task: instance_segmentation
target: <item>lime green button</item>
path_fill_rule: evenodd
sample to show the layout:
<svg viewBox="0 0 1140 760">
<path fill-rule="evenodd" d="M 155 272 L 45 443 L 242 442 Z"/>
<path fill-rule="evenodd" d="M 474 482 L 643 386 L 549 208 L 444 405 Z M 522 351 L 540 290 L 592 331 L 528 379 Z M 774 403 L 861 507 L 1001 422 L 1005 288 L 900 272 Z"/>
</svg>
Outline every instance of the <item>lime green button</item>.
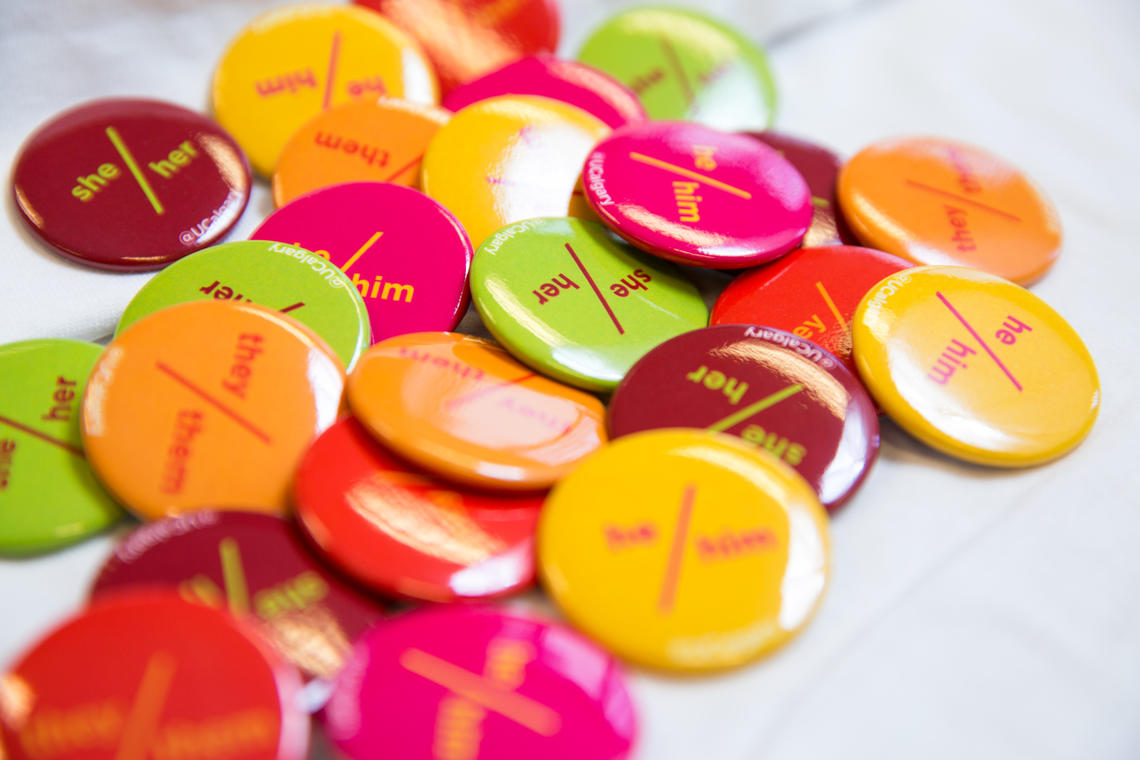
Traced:
<svg viewBox="0 0 1140 760">
<path fill-rule="evenodd" d="M 649 256 L 617 240 L 599 223 L 567 218 L 532 219 L 507 226 L 487 238 L 474 257 L 471 283 L 473 300 L 488 329 L 513 355 L 546 375 L 595 392 L 612 390 L 634 363 L 655 346 L 672 337 L 707 325 L 708 312 L 698 292 L 672 265 Z"/>
<path fill-rule="evenodd" d="M 27 341 L 0 346 L 0 554 L 26 554 L 57 548 L 74 542 L 110 526 L 122 518 L 124 514 L 95 478 L 83 452 L 79 425 L 81 401 L 89 375 L 102 350 L 98 345 L 70 340 L 54 339 Z"/>
<path fill-rule="evenodd" d="M 363 299 L 348 277 L 325 257 L 292 245 L 267 241 L 238 241 L 208 248 L 181 259 L 152 278 L 133 298 L 119 322 L 117 333 L 143 317 L 168 306 L 189 301 L 209 299 L 251 302 L 286 313 L 314 330 L 350 368 L 370 342 L 371 328 Z"/>
<path fill-rule="evenodd" d="M 726 130 L 764 129 L 773 123 L 776 106 L 776 90 L 764 51 L 732 28 L 699 12 L 665 7 L 643 7 L 616 14 L 593 32 L 579 53 L 578 59 L 610 74 L 634 90 L 653 119 L 684 119 Z"/>
</svg>

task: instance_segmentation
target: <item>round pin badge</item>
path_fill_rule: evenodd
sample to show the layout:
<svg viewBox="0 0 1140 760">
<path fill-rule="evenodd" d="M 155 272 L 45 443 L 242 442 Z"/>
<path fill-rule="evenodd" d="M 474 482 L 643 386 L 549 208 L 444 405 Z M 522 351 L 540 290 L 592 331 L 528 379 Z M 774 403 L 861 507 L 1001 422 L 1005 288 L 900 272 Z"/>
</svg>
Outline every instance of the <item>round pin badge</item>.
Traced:
<svg viewBox="0 0 1140 760">
<path fill-rule="evenodd" d="M 276 516 L 236 512 L 201 511 L 148 523 L 131 533 L 104 564 L 93 585 L 91 595 L 98 600 L 109 592 L 142 587 L 166 587 L 178 591 L 183 598 L 220 608 L 250 620 L 282 656 L 310 676 L 330 678 L 340 671 L 356 639 L 381 618 L 381 607 L 345 583 L 320 563 L 293 524 Z"/>
<path fill-rule="evenodd" d="M 117 328 L 117 334 L 145 316 L 172 305 L 195 300 L 212 300 L 256 303 L 289 315 L 309 327 L 326 341 L 346 366 L 351 366 L 370 343 L 369 317 L 362 298 L 344 273 L 326 259 L 299 247 L 274 242 L 241 241 L 219 245 L 196 253 L 163 270 L 141 288 L 125 309 Z"/>
<path fill-rule="evenodd" d="M 327 344 L 299 322 L 256 304 L 207 300 L 174 305 L 143 318 L 115 337 L 94 367 L 83 402 L 82 421 L 83 440 L 91 466 L 108 490 L 135 514 L 148 520 L 223 505 L 228 509 L 284 514 L 288 508 L 288 487 L 299 460 L 313 438 L 337 419 L 344 383 L 344 368 Z"/>
<path fill-rule="evenodd" d="M 455 112 L 475 102 L 502 95 L 531 95 L 547 97 L 571 104 L 596 117 L 613 128 L 644 121 L 647 117 L 645 110 L 637 96 L 625 86 L 604 72 L 576 61 L 559 59 L 548 55 L 521 58 L 451 91 L 443 100 L 443 106 Z"/>
<path fill-rule="evenodd" d="M 439 102 L 435 74 L 418 44 L 383 16 L 359 6 L 299 3 L 272 10 L 254 19 L 230 43 L 215 72 L 212 88 L 213 110 L 219 122 L 230 131 L 246 151 L 256 172 L 271 177 L 280 153 L 295 132 L 320 111 L 357 99 L 374 101 L 384 95 L 430 105 Z"/>
<path fill-rule="evenodd" d="M 350 408 L 368 430 L 395 453 L 448 480 L 486 489 L 533 490 L 548 488 L 605 442 L 604 409 L 595 397 L 535 374 L 489 340 L 452 333 L 420 333 L 391 338 L 370 348 L 349 378 L 347 396 Z"/>
<path fill-rule="evenodd" d="M 779 257 L 799 245 L 812 221 L 812 193 L 795 167 L 775 150 L 747 136 L 724 133 L 696 124 L 677 122 L 649 122 L 622 128 L 597 145 L 586 160 L 583 182 L 587 201 L 602 221 L 635 246 L 676 262 L 708 267 L 739 268 L 756 265 Z"/>
<path fill-rule="evenodd" d="M 449 210 L 419 191 L 390 183 L 358 182 L 323 188 L 298 198 L 269 216 L 250 236 L 256 239 L 277 241 L 309 248 L 338 266 L 367 308 L 373 342 L 409 332 L 452 329 L 462 318 L 468 306 L 468 278 L 473 252 L 467 234 Z"/>
<path fill-rule="evenodd" d="M 786 462 L 808 481 L 827 510 L 834 511 L 859 487 L 873 463 L 879 449 L 879 427 L 875 406 L 857 379 L 837 359 L 814 344 L 785 332 L 761 326 L 721 325 L 689 332 L 666 341 L 639 360 L 619 385 L 609 404 L 609 432 L 614 439 L 645 430 L 674 427 L 698 428 L 735 435 Z"/>
<path fill-rule="evenodd" d="M 811 487 L 787 465 L 740 439 L 708 431 L 671 429 L 645 432 L 618 439 L 583 464 L 552 491 L 543 508 L 538 531 L 538 560 L 545 587 L 574 625 L 618 656 L 645 666 L 671 671 L 698 672 L 741 665 L 787 642 L 805 626 L 818 606 L 829 578 L 828 518 Z"/>
<path fill-rule="evenodd" d="M 907 261 L 883 252 L 860 247 L 832 246 L 798 249 L 775 262 L 741 274 L 726 287 L 713 306 L 710 324 L 744 324 L 769 326 L 786 331 L 817 344 L 838 358 L 852 373 L 856 373 L 851 346 L 851 320 L 863 296 L 881 280 L 912 265 Z"/>
<path fill-rule="evenodd" d="M 769 131 L 749 133 L 749 136 L 775 149 L 796 168 L 808 184 L 813 208 L 812 222 L 801 244 L 805 247 L 846 244 L 853 245 L 858 242 L 840 213 L 837 191 L 837 179 L 842 163 L 839 156 L 825 147 L 796 137 Z"/>
<path fill-rule="evenodd" d="M 516 357 L 543 373 L 567 383 L 595 391 L 611 391 L 638 359 L 665 339 L 707 325 L 707 310 L 696 288 L 672 266 L 636 250 L 613 238 L 602 224 L 572 219 L 533 219 L 505 227 L 490 237 L 477 252 L 472 271 L 472 293 L 475 304 L 488 329 Z"/>
<path fill-rule="evenodd" d="M 865 296 L 853 320 L 854 356 L 863 381 L 885 412 L 916 438 L 951 456 L 985 465 L 1008 467 L 1030 466 L 1057 458 L 1078 445 L 1091 430 L 1100 406 L 1100 385 L 1092 357 L 1074 329 L 1049 305 L 1025 289 L 995 276 L 962 267 L 922 267 L 901 272 L 882 281 Z"/>
<path fill-rule="evenodd" d="M 417 39 L 430 57 L 445 92 L 523 56 L 555 50 L 561 33 L 557 0 L 416 0 L 354 0 L 359 4 L 378 11 Z"/>
<path fill-rule="evenodd" d="M 1060 252 L 1061 230 L 1057 212 L 1032 181 L 1002 159 L 976 147 L 939 138 L 902 138 L 879 142 L 859 152 L 845 164 L 839 176 L 838 193 L 844 216 L 863 245 L 893 253 L 920 265 L 964 265 L 1025 285 L 1041 277 L 1052 265 Z"/>
<path fill-rule="evenodd" d="M 40 127 L 22 147 L 11 176 L 16 207 L 33 232 L 62 256 L 88 266 L 116 270 L 153 270 L 222 239 L 240 217 L 250 197 L 251 177 L 247 160 L 233 139 L 209 118 L 179 106 L 154 100 L 115 98 L 92 101 L 62 113 Z"/>
<path fill-rule="evenodd" d="M 281 660 L 252 630 L 222 611 L 181 600 L 175 593 L 155 591 L 132 591 L 95 601 L 86 610 L 57 627 L 17 660 L 0 685 L 0 746 L 7 746 L 12 760 L 77 760 L 123 758 L 232 758 L 236 760 L 303 760 L 309 749 L 309 717 L 298 709 L 301 685 L 296 669 Z"/>
<path fill-rule="evenodd" d="M 299 466 L 294 485 L 294 500 L 301 525 L 324 554 L 344 571 L 378 591 L 407 598 L 441 602 L 497 596 L 520 590 L 534 583 L 534 532 L 543 497 L 536 495 L 507 495 L 476 492 L 442 481 L 390 455 L 354 418 L 344 418 L 325 431 L 313 444 Z"/>
<path fill-rule="evenodd" d="M 637 719 L 622 671 L 608 654 L 566 627 L 487 609 L 467 607 L 413 612 L 379 628 L 360 643 L 353 658 L 335 685 L 323 714 L 325 730 L 336 751 L 349 760 L 364 760 L 385 754 L 404 759 L 538 757 L 550 760 L 623 760 L 628 757 L 637 731 Z"/>
<path fill-rule="evenodd" d="M 421 178 L 423 190 L 454 213 L 476 245 L 506 224 L 535 217 L 567 215 L 587 155 L 596 142 L 609 133 L 609 128 L 595 117 L 571 105 L 544 97 L 511 95 L 481 100 L 459 111 L 434 137 L 424 158 Z"/>
<path fill-rule="evenodd" d="M 379 102 L 363 101 L 343 104 L 322 112 L 305 123 L 287 143 L 277 162 L 272 184 L 274 203 L 278 208 L 311 191 L 346 182 L 367 181 L 390 182 L 418 188 L 421 162 L 428 143 L 435 133 L 451 116 L 446 110 L 392 98 L 381 98 Z"/>
<path fill-rule="evenodd" d="M 94 476 L 84 454 L 80 432 L 80 405 L 89 375 L 103 349 L 98 345 L 71 340 L 53 339 L 20 342 L 0 346 L 0 555 L 29 554 L 65 546 L 104 529 L 122 519 L 123 512 Z"/>
<path fill-rule="evenodd" d="M 699 11 L 652 6 L 620 11 L 594 30 L 577 55 L 580 61 L 609 73 L 636 93 L 653 119 L 676 119 L 696 122 L 725 130 L 765 129 L 773 121 L 776 107 L 776 90 L 764 51 L 734 29 Z"/>
</svg>

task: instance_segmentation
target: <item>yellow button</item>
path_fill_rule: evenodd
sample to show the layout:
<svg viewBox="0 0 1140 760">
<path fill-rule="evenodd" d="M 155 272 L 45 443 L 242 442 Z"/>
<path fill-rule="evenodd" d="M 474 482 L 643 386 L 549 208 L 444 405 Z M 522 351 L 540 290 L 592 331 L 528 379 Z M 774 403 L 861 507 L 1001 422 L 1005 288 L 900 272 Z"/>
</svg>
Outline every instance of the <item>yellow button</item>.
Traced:
<svg viewBox="0 0 1140 760">
<path fill-rule="evenodd" d="M 215 72 L 212 94 L 216 119 L 243 146 L 255 171 L 269 177 L 281 152 L 292 134 L 316 113 L 339 104 L 357 100 L 375 101 L 383 95 L 431 105 L 439 102 L 435 75 L 417 43 L 373 10 L 351 5 L 297 4 L 267 13 L 255 19 L 233 40 Z"/>
<path fill-rule="evenodd" d="M 810 486 L 788 466 L 737 438 L 699 430 L 663 429 L 623 437 L 591 457 L 554 489 L 542 509 L 537 550 L 545 585 L 565 614 L 581 629 L 624 658 L 653 668 L 694 672 L 737 666 L 786 643 L 808 622 L 822 598 L 829 575 L 828 518 Z"/>
<path fill-rule="evenodd" d="M 584 161 L 594 145 L 611 131 L 604 123 L 584 111 L 566 103 L 536 96 L 502 96 L 479 101 L 459 111 L 433 138 L 424 157 L 421 181 L 423 190 L 455 214 L 477 248 L 485 238 L 509 223 L 531 218 L 567 216 Z"/>
<path fill-rule="evenodd" d="M 1023 288 L 998 277 L 963 267 L 935 266 L 906 270 L 877 283 L 864 298 L 853 321 L 854 358 L 863 380 L 882 409 L 916 438 L 952 456 L 981 464 L 1010 467 L 1035 465 L 1060 456 L 1078 445 L 1094 424 L 1100 402 L 1099 382 L 1093 360 L 1077 333 L 1045 302 Z"/>
</svg>

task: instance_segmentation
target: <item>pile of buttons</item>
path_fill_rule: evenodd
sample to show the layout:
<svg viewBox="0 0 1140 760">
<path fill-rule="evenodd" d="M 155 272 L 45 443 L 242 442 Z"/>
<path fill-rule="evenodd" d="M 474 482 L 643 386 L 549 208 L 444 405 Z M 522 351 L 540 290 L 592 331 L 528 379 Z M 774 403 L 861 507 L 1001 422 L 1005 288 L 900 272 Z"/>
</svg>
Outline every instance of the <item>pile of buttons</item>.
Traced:
<svg viewBox="0 0 1140 760">
<path fill-rule="evenodd" d="M 11 173 L 16 205 L 30 229 L 53 251 L 88 266 L 128 271 L 162 269 L 133 298 L 107 346 L 51 338 L 0 346 L 0 554 L 24 556 L 63 547 L 133 516 L 138 520 L 91 582 L 89 606 L 29 648 L 0 681 L 0 758 L 304 759 L 314 715 L 340 758 L 628 758 L 639 725 L 620 661 L 660 671 L 702 673 L 743 665 L 784 645 L 811 621 L 830 579 L 829 515 L 851 499 L 875 464 L 882 413 L 922 442 L 957 459 L 1001 468 L 1039 465 L 1069 452 L 1092 428 L 1100 402 L 1096 369 L 1080 338 L 1054 310 L 1023 287 L 1047 272 L 1060 250 L 1059 220 L 1039 189 L 999 157 L 953 140 L 923 137 L 882 140 L 844 161 L 822 146 L 770 131 L 776 94 L 763 51 L 731 29 L 694 11 L 646 7 L 617 14 L 591 34 L 574 61 L 554 57 L 559 20 L 553 1 L 362 0 L 356 5 L 290 5 L 251 21 L 216 66 L 211 118 L 147 99 L 99 99 L 53 118 L 28 139 Z M 253 167 L 271 185 L 275 209 L 246 241 L 220 242 L 246 209 Z M 566 622 L 510 611 L 492 601 L 532 587 L 538 579 Z"/>
</svg>

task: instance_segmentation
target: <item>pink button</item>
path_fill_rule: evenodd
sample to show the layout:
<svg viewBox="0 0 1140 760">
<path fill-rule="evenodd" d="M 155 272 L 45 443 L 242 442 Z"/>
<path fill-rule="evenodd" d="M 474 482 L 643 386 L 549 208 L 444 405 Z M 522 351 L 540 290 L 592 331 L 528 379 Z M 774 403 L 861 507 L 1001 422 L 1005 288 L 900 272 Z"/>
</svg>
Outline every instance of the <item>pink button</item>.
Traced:
<svg viewBox="0 0 1140 760">
<path fill-rule="evenodd" d="M 620 669 L 611 656 L 566 627 L 500 613 L 491 609 L 451 607 L 410 613 L 374 630 L 362 640 L 336 682 L 323 716 L 327 734 L 333 745 L 349 760 L 363 760 L 381 757 L 405 760 L 466 759 L 618 760 L 628 756 L 636 730 L 636 716 Z"/>
<path fill-rule="evenodd" d="M 813 213 L 809 187 L 796 169 L 775 150 L 747 136 L 724 133 L 700 125 L 678 122 L 648 122 L 624 127 L 599 144 L 588 157 L 582 174 L 587 200 L 603 221 L 635 246 L 680 263 L 719 268 L 744 268 L 774 259 L 798 246 L 811 223 Z"/>
<path fill-rule="evenodd" d="M 436 201 L 414 189 L 384 182 L 355 182 L 331 186 L 302 195 L 268 217 L 252 234 L 251 239 L 270 240 L 304 248 L 329 259 L 342 269 L 362 295 L 370 317 L 373 343 L 401 334 L 425 331 L 451 331 L 466 311 L 469 295 L 467 284 L 473 253 L 468 236 L 454 216 Z"/>
<path fill-rule="evenodd" d="M 591 114 L 614 128 L 630 123 L 644 122 L 647 117 L 644 107 L 634 92 L 606 73 L 580 62 L 560 59 L 547 55 L 524 57 L 468 83 L 453 89 L 444 99 L 443 106 L 455 112 L 474 102 L 501 95 L 532 95 L 548 97 L 573 105 Z"/>
</svg>

